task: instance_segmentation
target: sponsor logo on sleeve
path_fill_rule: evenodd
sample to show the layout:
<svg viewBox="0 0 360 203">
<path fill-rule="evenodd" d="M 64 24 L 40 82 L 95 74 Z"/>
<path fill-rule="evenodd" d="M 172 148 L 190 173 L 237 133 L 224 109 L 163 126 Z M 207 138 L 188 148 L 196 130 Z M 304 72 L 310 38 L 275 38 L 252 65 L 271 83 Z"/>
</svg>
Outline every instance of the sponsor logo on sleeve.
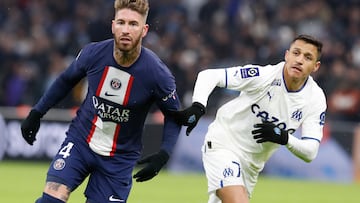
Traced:
<svg viewBox="0 0 360 203">
<path fill-rule="evenodd" d="M 322 112 L 320 115 L 320 123 L 319 124 L 323 126 L 325 123 L 325 116 L 326 118 L 325 112 Z"/>
<path fill-rule="evenodd" d="M 259 76 L 259 72 L 258 67 L 249 67 L 251 68 L 246 68 L 240 69 L 241 73 L 241 77 L 243 78 L 247 78 Z"/>
<path fill-rule="evenodd" d="M 170 93 L 166 96 L 161 99 L 165 102 L 168 101 L 166 100 L 173 98 L 171 99 L 176 100 L 176 95 L 175 97 L 176 93 L 176 90 L 175 89 L 170 92 L 172 93 Z"/>
</svg>

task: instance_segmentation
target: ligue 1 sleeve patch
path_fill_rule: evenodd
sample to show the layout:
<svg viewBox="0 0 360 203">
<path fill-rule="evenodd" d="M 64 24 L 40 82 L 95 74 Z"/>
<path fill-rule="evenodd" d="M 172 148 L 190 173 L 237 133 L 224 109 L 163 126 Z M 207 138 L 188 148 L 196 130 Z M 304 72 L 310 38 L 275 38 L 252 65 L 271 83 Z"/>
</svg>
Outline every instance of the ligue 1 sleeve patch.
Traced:
<svg viewBox="0 0 360 203">
<path fill-rule="evenodd" d="M 60 158 L 58 158 L 58 159 L 54 161 L 53 166 L 54 169 L 57 170 L 61 170 L 65 167 L 65 163 L 66 164 L 64 159 Z"/>
<path fill-rule="evenodd" d="M 240 69 L 241 73 L 241 77 L 244 78 L 254 77 L 259 76 L 259 72 L 258 67 L 249 67 L 251 68 L 246 68 Z"/>
</svg>

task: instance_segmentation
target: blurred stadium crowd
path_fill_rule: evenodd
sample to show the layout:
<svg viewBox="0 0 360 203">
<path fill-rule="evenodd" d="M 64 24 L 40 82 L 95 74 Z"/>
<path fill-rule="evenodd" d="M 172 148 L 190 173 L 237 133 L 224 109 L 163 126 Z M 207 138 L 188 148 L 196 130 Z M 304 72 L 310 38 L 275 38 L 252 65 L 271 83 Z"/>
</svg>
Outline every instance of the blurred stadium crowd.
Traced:
<svg viewBox="0 0 360 203">
<path fill-rule="evenodd" d="M 322 40 L 324 44 L 321 70 L 313 75 L 324 89 L 328 99 L 328 119 L 336 119 L 360 122 L 360 2 L 355 0 L 294 0 L 290 1 L 274 0 L 150 0 L 150 13 L 148 19 L 150 30 L 143 44 L 155 51 L 169 67 L 176 77 L 179 95 L 184 106 L 189 104 L 196 75 L 201 69 L 247 64 L 261 64 L 276 63 L 283 60 L 285 51 L 293 37 L 298 34 L 311 34 Z M 57 75 L 67 67 L 84 45 L 90 42 L 111 38 L 111 21 L 113 17 L 113 0 L 0 0 L 0 106 L 33 105 L 49 86 Z M 81 84 L 57 107 L 70 108 L 80 104 L 83 92 Z M 233 93 L 220 91 L 217 98 L 225 98 Z M 209 107 L 210 111 L 219 104 L 212 102 Z"/>
</svg>

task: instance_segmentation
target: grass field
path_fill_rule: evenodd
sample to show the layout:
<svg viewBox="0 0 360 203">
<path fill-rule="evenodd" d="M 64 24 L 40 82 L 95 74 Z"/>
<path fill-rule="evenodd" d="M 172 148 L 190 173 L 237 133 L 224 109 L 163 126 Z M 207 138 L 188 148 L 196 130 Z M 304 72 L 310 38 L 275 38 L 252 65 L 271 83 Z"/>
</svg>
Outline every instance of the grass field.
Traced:
<svg viewBox="0 0 360 203">
<path fill-rule="evenodd" d="M 323 182 L 317 182 L 260 177 L 252 198 L 250 203 L 263 203 L 267 202 L 274 203 L 337 203 L 341 202 L 348 203 L 358 203 L 360 200 L 360 184 L 346 184 Z M 207 202 L 206 181 L 204 174 L 175 174 L 162 172 L 154 179 L 148 182 L 140 183 L 135 182 L 128 202 L 131 203 L 203 203 Z M 4 161 L 0 163 L 0 203 L 32 203 L 35 199 L 41 195 L 44 184 L 48 163 L 18 162 Z M 83 203 L 85 200 L 83 193 L 85 187 L 83 183 L 71 196 L 68 203 Z"/>
</svg>

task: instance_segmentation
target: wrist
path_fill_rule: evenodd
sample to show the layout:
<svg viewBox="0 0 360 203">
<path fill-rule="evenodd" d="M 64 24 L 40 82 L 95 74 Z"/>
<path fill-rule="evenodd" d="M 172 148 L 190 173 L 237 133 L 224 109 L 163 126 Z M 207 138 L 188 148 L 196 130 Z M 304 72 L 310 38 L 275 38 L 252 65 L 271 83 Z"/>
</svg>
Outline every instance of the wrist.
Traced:
<svg viewBox="0 0 360 203">
<path fill-rule="evenodd" d="M 165 164 L 168 160 L 170 156 L 169 155 L 165 150 L 161 149 L 158 153 L 159 157 L 159 160 L 163 163 Z"/>
<path fill-rule="evenodd" d="M 35 109 L 33 109 L 29 112 L 29 116 L 33 117 L 34 118 L 41 119 L 43 116 L 44 115 Z"/>
<path fill-rule="evenodd" d="M 282 142 L 281 144 L 283 145 L 287 145 L 288 144 L 289 136 L 288 131 L 284 130 L 281 130 Z"/>
<path fill-rule="evenodd" d="M 204 105 L 198 102 L 193 102 L 192 105 L 194 107 L 197 109 L 198 109 L 199 113 L 202 115 L 206 113 L 206 109 Z"/>
</svg>

